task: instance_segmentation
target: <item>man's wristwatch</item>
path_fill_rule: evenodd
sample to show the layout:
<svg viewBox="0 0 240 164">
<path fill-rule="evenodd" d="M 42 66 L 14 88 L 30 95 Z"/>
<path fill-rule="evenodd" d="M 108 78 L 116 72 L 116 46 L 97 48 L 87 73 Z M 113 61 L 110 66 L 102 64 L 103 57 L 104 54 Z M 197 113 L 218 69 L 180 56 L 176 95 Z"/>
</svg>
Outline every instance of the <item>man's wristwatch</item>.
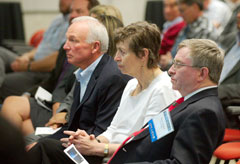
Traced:
<svg viewBox="0 0 240 164">
<path fill-rule="evenodd" d="M 105 158 L 107 155 L 108 157 L 109 151 L 109 144 L 105 144 L 104 153 Z"/>
</svg>

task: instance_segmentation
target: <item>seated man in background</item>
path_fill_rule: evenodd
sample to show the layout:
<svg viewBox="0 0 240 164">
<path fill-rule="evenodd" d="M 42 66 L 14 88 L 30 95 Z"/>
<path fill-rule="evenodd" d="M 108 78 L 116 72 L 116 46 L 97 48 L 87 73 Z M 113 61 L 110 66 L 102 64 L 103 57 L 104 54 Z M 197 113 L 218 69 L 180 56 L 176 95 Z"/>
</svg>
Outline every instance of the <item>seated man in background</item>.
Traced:
<svg viewBox="0 0 240 164">
<path fill-rule="evenodd" d="M 172 49 L 171 52 L 172 57 L 174 58 L 176 54 L 176 50 L 178 46 L 179 43 L 185 39 L 190 39 L 194 38 L 201 39 L 209 39 L 215 41 L 217 40 L 219 35 L 218 35 L 217 31 L 212 22 L 209 21 L 203 14 L 203 0 L 179 0 L 178 3 L 180 12 L 186 24 L 186 26 L 180 31 Z"/>
<path fill-rule="evenodd" d="M 237 35 L 235 39 L 235 43 L 233 44 L 229 50 L 227 50 L 224 60 L 224 64 L 223 68 L 219 82 L 220 83 L 218 88 L 219 96 L 220 99 L 225 110 L 227 105 L 228 106 L 234 105 L 236 106 L 240 106 L 240 90 L 239 92 L 240 84 L 240 54 L 239 56 L 240 48 L 240 10 L 237 15 L 237 18 L 235 18 L 237 21 L 237 25 L 238 31 Z M 232 118 L 237 118 L 226 111 L 226 115 L 228 119 L 228 126 L 231 127 L 239 128 L 239 126 L 236 121 L 236 120 Z"/>
<path fill-rule="evenodd" d="M 68 15 L 70 7 L 72 0 L 59 0 L 59 5 L 60 11 L 62 15 L 57 17 L 52 23 L 48 29 L 45 33 L 41 42 L 39 46 L 31 51 L 26 53 L 19 57 L 12 52 L 0 46 L 0 104 L 7 96 L 14 95 L 20 95 L 29 88 L 38 83 L 49 75 L 49 72 L 55 67 L 56 58 L 58 54 L 58 50 L 65 40 L 65 35 L 69 22 Z"/>
<path fill-rule="evenodd" d="M 185 24 L 180 14 L 177 2 L 177 0 L 164 0 L 164 17 L 166 21 L 163 26 L 163 32 L 162 36 L 163 36 L 161 44 L 160 53 L 159 51 L 160 57 L 160 65 L 162 70 L 168 70 L 171 64 L 172 59 L 171 56 L 171 49 L 174 44 L 175 40 L 178 35 L 178 34 L 185 25 Z"/>
<path fill-rule="evenodd" d="M 220 36 L 219 35 L 218 43 L 221 47 L 223 49 L 226 51 L 230 49 L 235 42 L 235 38 L 238 32 L 237 23 L 236 17 L 237 17 L 238 12 L 240 12 L 240 4 L 237 4 L 235 9 L 234 9 L 231 17 L 224 29 Z M 239 2 L 240 3 L 240 0 L 238 0 Z"/>
<path fill-rule="evenodd" d="M 228 5 L 223 1 L 219 0 L 203 0 L 204 8 L 204 16 L 205 16 L 213 23 L 217 30 L 219 34 L 220 35 L 224 28 L 227 24 L 230 18 L 231 18 L 232 12 Z"/>
<path fill-rule="evenodd" d="M 70 130 L 75 131 L 78 129 L 84 129 L 87 133 L 97 135 L 101 134 L 109 126 L 116 111 L 117 111 L 123 90 L 130 77 L 121 73 L 113 59 L 108 55 L 103 53 L 108 50 L 108 35 L 105 27 L 94 18 L 90 17 L 81 17 L 74 19 L 67 32 L 67 40 L 64 46 L 67 54 L 68 62 L 80 68 L 75 73 L 77 81 L 74 90 L 74 100 L 70 112 L 68 124 L 66 124 L 57 132 L 49 137 L 57 140 L 68 136 L 63 133 L 64 130 Z M 41 159 L 39 162 L 50 163 L 56 163 L 43 158 L 37 157 Z M 45 138 L 41 141 L 50 140 Z M 92 159 L 93 161 L 98 160 L 98 158 Z M 38 143 L 33 149 L 38 147 Z"/>
<path fill-rule="evenodd" d="M 212 41 L 205 39 L 192 39 L 186 40 L 179 44 L 177 55 L 174 58 L 173 64 L 169 70 L 169 72 L 174 89 L 179 91 L 183 97 L 164 111 L 170 110 L 170 116 L 165 118 L 165 123 L 170 126 L 164 126 L 163 119 L 156 117 L 152 120 L 158 128 L 153 128 L 150 120 L 148 127 L 137 133 L 135 133 L 131 136 L 122 145 L 109 162 L 111 164 L 120 164 L 127 163 L 136 164 L 145 163 L 164 164 L 168 163 L 191 164 L 206 164 L 210 162 L 213 152 L 222 141 L 224 134 L 225 126 L 224 115 L 220 100 L 218 99 L 217 86 L 219 80 L 224 58 L 223 52 L 218 48 L 217 44 Z M 154 129 L 158 135 L 161 131 L 162 136 L 154 135 Z M 170 128 L 171 125 L 169 118 L 172 122 L 174 128 Z M 164 128 L 168 129 L 164 133 Z"/>
</svg>

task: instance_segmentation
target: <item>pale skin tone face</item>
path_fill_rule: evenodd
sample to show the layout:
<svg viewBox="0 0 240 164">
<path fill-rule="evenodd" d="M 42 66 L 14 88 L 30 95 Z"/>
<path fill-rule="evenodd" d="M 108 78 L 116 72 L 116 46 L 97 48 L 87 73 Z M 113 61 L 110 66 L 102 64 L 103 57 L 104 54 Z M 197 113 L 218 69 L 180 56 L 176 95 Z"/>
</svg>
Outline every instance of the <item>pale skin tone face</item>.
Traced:
<svg viewBox="0 0 240 164">
<path fill-rule="evenodd" d="M 59 5 L 60 11 L 64 14 L 65 14 L 69 12 L 72 1 L 73 0 L 60 0 Z"/>
<path fill-rule="evenodd" d="M 180 15 L 180 14 L 176 0 L 164 0 L 164 16 L 167 21 L 172 21 Z"/>
<path fill-rule="evenodd" d="M 94 62 L 98 56 L 93 55 L 97 50 L 94 48 L 98 47 L 99 49 L 100 44 L 99 42 L 89 43 L 86 42 L 87 35 L 89 31 L 88 30 L 88 26 L 86 22 L 75 22 L 77 23 L 73 23 L 69 28 L 66 34 L 67 40 L 65 43 L 64 48 L 66 51 L 68 62 L 82 69 L 84 69 Z"/>
<path fill-rule="evenodd" d="M 88 6 L 89 3 L 88 0 L 73 0 L 73 2 L 71 6 L 70 13 L 70 23 L 71 21 L 71 20 L 77 17 L 81 16 L 85 16 L 89 15 L 89 11 Z"/>
<path fill-rule="evenodd" d="M 201 73 L 200 68 L 191 67 L 192 65 L 192 60 L 190 56 L 190 52 L 189 48 L 185 47 L 180 49 L 179 49 L 175 57 L 175 62 L 182 64 L 189 65 L 187 66 L 176 66 L 176 68 L 175 69 L 173 64 L 169 70 L 170 71 L 168 71 L 171 76 L 172 87 L 174 90 L 178 90 L 181 94 L 183 96 L 185 96 L 190 93 L 198 89 L 199 85 L 199 79 L 201 75 Z"/>
<path fill-rule="evenodd" d="M 197 4 L 188 5 L 181 3 L 183 4 L 179 4 L 179 9 L 180 13 L 184 20 L 187 24 L 190 24 L 197 20 L 197 19 L 201 14 L 202 16 L 202 10 L 201 12 Z"/>
<path fill-rule="evenodd" d="M 128 44 L 130 43 L 127 40 L 123 42 L 121 42 L 116 45 L 117 49 L 116 55 L 114 59 L 117 62 L 118 66 L 122 73 L 127 74 L 134 77 L 138 76 L 139 73 L 142 65 L 143 65 L 143 61 L 138 57 L 137 57 L 135 53 L 130 50 Z"/>
</svg>

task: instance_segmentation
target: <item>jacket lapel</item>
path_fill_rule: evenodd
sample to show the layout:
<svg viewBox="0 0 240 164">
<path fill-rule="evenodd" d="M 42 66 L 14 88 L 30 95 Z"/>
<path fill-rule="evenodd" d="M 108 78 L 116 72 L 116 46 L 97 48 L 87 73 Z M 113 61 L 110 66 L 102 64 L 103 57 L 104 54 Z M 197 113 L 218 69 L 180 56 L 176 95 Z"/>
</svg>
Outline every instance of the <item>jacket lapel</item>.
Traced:
<svg viewBox="0 0 240 164">
<path fill-rule="evenodd" d="M 173 110 L 170 113 L 171 117 L 173 117 L 180 112 L 185 109 L 188 105 L 193 103 L 199 100 L 200 99 L 211 96 L 217 96 L 217 88 L 210 88 L 212 89 L 207 89 L 200 92 L 194 95 L 182 103 Z"/>
<path fill-rule="evenodd" d="M 236 72 L 239 71 L 240 67 L 240 61 L 237 62 L 237 63 L 229 73 L 222 82 L 223 84 L 224 82 L 224 81 L 228 79 L 230 77 Z"/>
<path fill-rule="evenodd" d="M 109 58 L 110 57 L 106 54 L 105 53 L 95 69 L 90 79 L 88 84 L 84 95 L 81 102 L 80 103 L 77 108 L 78 109 L 82 108 L 81 107 L 89 97 L 91 94 L 96 84 L 98 78 L 102 71 L 102 70 L 104 67 Z"/>
</svg>

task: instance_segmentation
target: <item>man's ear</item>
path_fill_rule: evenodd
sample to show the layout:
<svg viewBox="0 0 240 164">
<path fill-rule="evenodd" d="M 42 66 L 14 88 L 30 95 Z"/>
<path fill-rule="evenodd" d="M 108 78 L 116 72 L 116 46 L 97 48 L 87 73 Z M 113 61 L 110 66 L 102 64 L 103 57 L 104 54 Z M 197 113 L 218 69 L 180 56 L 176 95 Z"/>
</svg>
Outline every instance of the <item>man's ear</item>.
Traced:
<svg viewBox="0 0 240 164">
<path fill-rule="evenodd" d="M 203 67 L 201 68 L 200 69 L 199 80 L 202 81 L 209 77 L 209 69 L 207 67 Z"/>
<path fill-rule="evenodd" d="M 92 53 L 95 53 L 99 51 L 100 53 L 101 49 L 100 51 L 101 47 L 100 42 L 99 41 L 95 41 L 92 45 Z"/>
</svg>

